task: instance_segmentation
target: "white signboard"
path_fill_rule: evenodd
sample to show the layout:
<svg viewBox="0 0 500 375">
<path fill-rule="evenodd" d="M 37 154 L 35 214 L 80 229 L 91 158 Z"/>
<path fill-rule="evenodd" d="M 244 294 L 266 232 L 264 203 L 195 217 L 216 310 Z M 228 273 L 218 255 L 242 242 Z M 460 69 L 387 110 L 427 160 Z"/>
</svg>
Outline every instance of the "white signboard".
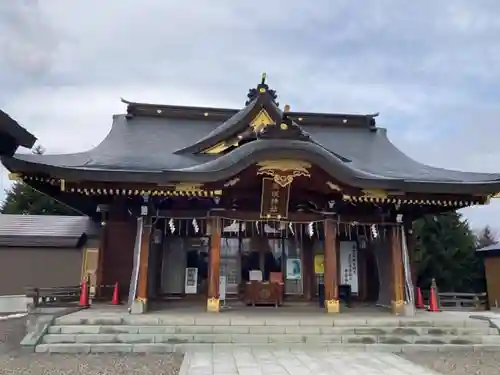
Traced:
<svg viewBox="0 0 500 375">
<path fill-rule="evenodd" d="M 252 281 L 262 281 L 263 277 L 262 275 L 262 271 L 260 270 L 250 270 L 249 273 L 249 280 Z"/>
<path fill-rule="evenodd" d="M 286 264 L 286 279 L 291 280 L 300 280 L 301 278 L 301 262 L 300 258 L 288 258 Z"/>
<path fill-rule="evenodd" d="M 220 301 L 225 301 L 226 297 L 226 276 L 220 276 L 219 279 L 219 297 Z"/>
<path fill-rule="evenodd" d="M 340 273 L 340 280 L 341 284 L 351 285 L 351 292 L 354 294 L 358 294 L 359 290 L 358 281 L 358 252 L 357 243 L 354 241 L 341 241 L 340 244 Z"/>
<path fill-rule="evenodd" d="M 198 270 L 195 266 L 191 268 L 186 268 L 185 277 L 185 293 L 188 294 L 196 294 L 197 292 L 197 282 Z"/>
</svg>

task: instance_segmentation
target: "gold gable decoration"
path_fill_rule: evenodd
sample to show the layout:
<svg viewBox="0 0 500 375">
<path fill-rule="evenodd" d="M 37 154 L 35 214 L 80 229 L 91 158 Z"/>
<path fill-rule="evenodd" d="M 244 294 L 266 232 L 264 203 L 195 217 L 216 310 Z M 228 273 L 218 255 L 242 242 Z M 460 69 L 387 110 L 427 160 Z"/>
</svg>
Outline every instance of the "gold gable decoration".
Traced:
<svg viewBox="0 0 500 375">
<path fill-rule="evenodd" d="M 269 125 L 274 125 L 275 123 L 271 117 L 265 109 L 261 109 L 260 111 L 250 123 L 249 126 L 256 132 L 260 131 Z M 237 147 L 239 144 L 239 138 L 237 137 L 230 140 L 222 141 L 215 145 L 210 147 L 202 152 L 206 154 L 216 155 L 222 153 L 231 147 Z"/>
<path fill-rule="evenodd" d="M 293 182 L 294 178 L 302 176 L 309 178 L 311 177 L 309 170 L 311 168 L 311 164 L 303 161 L 291 160 L 270 160 L 268 161 L 264 161 L 257 163 L 258 168 L 257 175 L 266 175 L 272 177 L 276 183 L 282 187 L 285 187 L 289 185 Z"/>
<path fill-rule="evenodd" d="M 332 191 L 341 192 L 342 192 L 342 188 L 338 185 L 334 183 L 331 181 L 327 181 L 326 184 Z"/>
<path fill-rule="evenodd" d="M 250 127 L 256 132 L 258 132 L 263 129 L 269 125 L 274 125 L 275 123 L 271 117 L 265 109 L 261 109 L 259 113 L 256 116 L 250 123 Z"/>
<path fill-rule="evenodd" d="M 223 141 L 205 150 L 203 153 L 208 154 L 219 154 L 223 152 L 232 146 L 237 147 L 239 143 L 238 141 L 230 142 Z"/>
</svg>

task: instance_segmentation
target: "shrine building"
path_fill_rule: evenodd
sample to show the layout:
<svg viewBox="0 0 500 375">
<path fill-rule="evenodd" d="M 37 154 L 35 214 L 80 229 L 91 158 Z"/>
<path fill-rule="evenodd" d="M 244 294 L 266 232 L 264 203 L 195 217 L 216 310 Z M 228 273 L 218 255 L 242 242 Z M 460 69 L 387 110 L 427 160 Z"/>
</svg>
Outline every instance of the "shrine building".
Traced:
<svg viewBox="0 0 500 375">
<path fill-rule="evenodd" d="M 486 204 L 500 189 L 500 174 L 470 173 L 431 167 L 411 159 L 389 142 L 386 129 L 377 126 L 375 115 L 300 112 L 278 104 L 276 92 L 269 87 L 264 74 L 261 82 L 249 91 L 242 109 L 164 105 L 124 101 L 127 106 L 126 114 L 114 115 L 111 131 L 97 147 L 85 152 L 61 155 L 5 154 L 1 159 L 13 179 L 20 180 L 102 223 L 100 247 L 94 252 L 96 268 L 88 271 L 93 288 L 119 282 L 123 294 L 128 295 L 131 312 L 144 312 L 155 303 L 169 305 L 186 301 L 206 306 L 207 311 L 218 312 L 224 304 L 271 305 L 280 306 L 295 303 L 319 305 L 328 313 L 344 312 L 344 305 L 379 305 L 398 315 L 413 301 L 414 240 L 411 223 L 424 215 Z"/>
</svg>

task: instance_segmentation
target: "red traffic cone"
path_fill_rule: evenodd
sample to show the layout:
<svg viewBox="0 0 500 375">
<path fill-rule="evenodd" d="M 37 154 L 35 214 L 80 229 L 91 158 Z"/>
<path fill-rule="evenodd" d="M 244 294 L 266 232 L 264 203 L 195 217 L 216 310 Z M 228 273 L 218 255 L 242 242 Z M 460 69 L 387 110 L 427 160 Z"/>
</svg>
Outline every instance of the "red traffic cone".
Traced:
<svg viewBox="0 0 500 375">
<path fill-rule="evenodd" d="M 428 311 L 431 312 L 440 312 L 437 301 L 436 293 L 435 292 L 435 288 L 431 287 L 430 291 L 429 302 L 429 307 Z"/>
<path fill-rule="evenodd" d="M 112 305 L 118 305 L 120 304 L 119 293 L 119 285 L 117 281 L 114 286 L 113 294 L 111 302 Z"/>
<path fill-rule="evenodd" d="M 79 306 L 84 307 L 89 307 L 89 293 L 87 281 L 88 280 L 84 279 L 81 285 L 81 291 L 79 303 Z"/>
<path fill-rule="evenodd" d="M 421 288 L 417 287 L 416 305 L 416 308 L 419 309 L 424 309 L 425 307 L 421 290 Z"/>
</svg>

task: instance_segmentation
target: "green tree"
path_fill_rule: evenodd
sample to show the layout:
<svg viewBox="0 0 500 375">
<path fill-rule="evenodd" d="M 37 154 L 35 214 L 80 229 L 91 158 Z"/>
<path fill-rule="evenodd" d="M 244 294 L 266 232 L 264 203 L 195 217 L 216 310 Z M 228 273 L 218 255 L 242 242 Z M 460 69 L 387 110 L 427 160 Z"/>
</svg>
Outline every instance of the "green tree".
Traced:
<svg viewBox="0 0 500 375">
<path fill-rule="evenodd" d="M 477 239 L 466 222 L 458 212 L 450 212 L 445 214 L 428 216 L 415 222 L 414 229 L 417 240 L 415 257 L 418 265 L 418 285 L 425 289 L 429 288 L 432 278 L 436 279 L 437 284 L 441 291 L 458 292 L 479 292 L 484 290 L 484 273 L 482 263 L 475 253 Z"/>
<path fill-rule="evenodd" d="M 79 215 L 78 212 L 46 195 L 35 190 L 28 185 L 22 182 L 15 182 L 10 189 L 6 191 L 6 197 L 0 207 L 0 213 L 5 214 L 43 215 Z M 44 154 L 44 149 L 40 146 L 38 146 L 33 149 L 33 153 L 38 154 Z"/>
</svg>

